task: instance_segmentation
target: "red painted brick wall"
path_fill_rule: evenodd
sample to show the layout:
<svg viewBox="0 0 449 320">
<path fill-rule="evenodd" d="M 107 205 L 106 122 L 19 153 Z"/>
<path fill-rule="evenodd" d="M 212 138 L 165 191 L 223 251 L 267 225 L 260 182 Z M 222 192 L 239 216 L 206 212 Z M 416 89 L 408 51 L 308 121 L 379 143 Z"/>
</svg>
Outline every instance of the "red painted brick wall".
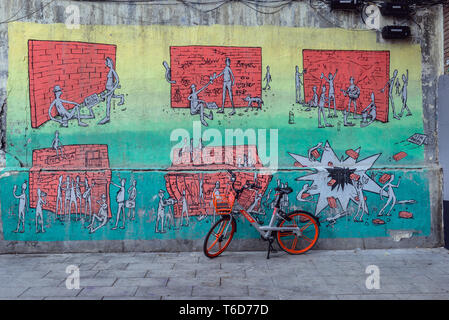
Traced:
<svg viewBox="0 0 449 320">
<path fill-rule="evenodd" d="M 342 110 L 348 106 L 349 98 L 345 97 L 341 89 L 346 90 L 350 84 L 349 80 L 351 76 L 355 79 L 355 84 L 359 87 L 361 92 L 357 104 L 358 113 L 360 114 L 363 109 L 371 103 L 371 93 L 374 92 L 377 111 L 377 120 L 384 122 L 388 122 L 388 112 L 389 108 L 388 99 L 388 88 L 383 94 L 380 91 L 389 79 L 390 67 L 390 55 L 389 51 L 362 51 L 356 50 L 352 51 L 340 50 L 303 50 L 303 68 L 308 70 L 304 77 L 304 86 L 306 101 L 310 101 L 313 96 L 313 86 L 317 86 L 317 93 L 319 98 L 322 85 L 326 84 L 326 97 L 328 94 L 329 86 L 326 80 L 321 78 L 321 73 L 328 77 L 329 73 L 335 74 L 337 68 L 338 72 L 334 82 L 336 106 L 338 110 Z M 352 105 L 350 111 L 354 111 Z M 401 73 L 397 75 L 400 77 Z"/>
<path fill-rule="evenodd" d="M 235 84 L 233 87 L 233 99 L 235 107 L 246 107 L 248 103 L 243 100 L 248 94 L 254 97 L 261 97 L 262 83 L 262 49 L 249 47 L 224 47 L 202 46 L 186 46 L 180 47 L 172 46 L 170 49 L 170 57 L 171 77 L 176 83 L 171 85 L 171 106 L 174 108 L 189 108 L 190 104 L 187 98 L 191 92 L 191 85 L 195 84 L 197 90 L 201 88 L 209 82 L 209 77 L 216 73 L 217 76 L 223 70 L 226 65 L 225 61 L 228 56 L 231 61 L 230 67 L 235 77 Z M 207 102 L 215 102 L 220 108 L 222 103 L 223 77 L 220 77 L 199 94 L 199 98 Z M 232 107 L 229 96 L 226 97 L 225 107 Z"/>
<path fill-rule="evenodd" d="M 212 193 L 215 187 L 216 182 L 219 181 L 220 185 L 219 189 L 220 195 L 225 196 L 229 194 L 231 188 L 230 179 L 230 175 L 226 172 L 203 173 L 203 198 L 204 202 L 200 204 L 200 199 L 199 195 L 200 189 L 200 173 L 170 173 L 165 176 L 166 184 L 166 188 L 170 197 L 178 201 L 173 207 L 175 216 L 180 218 L 182 211 L 182 201 L 183 191 L 186 190 L 186 197 L 189 211 L 189 215 L 209 215 L 213 214 L 213 210 Z M 241 188 L 246 181 L 254 183 L 254 172 L 235 172 L 236 176 L 235 188 Z M 246 209 L 252 204 L 255 198 L 256 191 L 252 190 L 245 190 L 241 196 L 239 202 L 242 207 Z M 266 174 L 257 176 L 257 183 L 263 188 L 258 191 L 264 194 L 273 176 Z M 253 210 L 258 210 L 260 207 L 260 200 L 258 204 Z"/>
<path fill-rule="evenodd" d="M 66 145 L 62 146 L 62 156 L 56 157 L 56 151 L 52 148 L 46 148 L 33 150 L 32 162 L 33 164 L 33 169 L 74 170 L 109 169 L 108 149 L 108 145 L 101 145 L 93 144 L 91 145 Z"/>
<path fill-rule="evenodd" d="M 37 189 L 39 188 L 47 193 L 47 203 L 44 207 L 44 209 L 55 212 L 56 206 L 57 190 L 59 182 L 59 177 L 63 175 L 63 187 L 65 187 L 67 176 L 76 181 L 76 177 L 80 176 L 80 181 L 83 185 L 86 177 L 90 186 L 95 182 L 95 186 L 92 189 L 91 203 L 93 212 L 98 212 L 100 206 L 96 201 L 101 199 L 102 194 L 106 194 L 109 211 L 109 217 L 111 216 L 109 194 L 109 186 L 111 179 L 111 171 L 109 167 L 108 152 L 107 145 L 69 145 L 62 147 L 62 156 L 56 157 L 56 151 L 51 148 L 33 150 L 33 166 L 30 170 L 29 178 L 30 192 L 30 207 L 35 208 L 37 201 Z M 81 193 L 85 192 L 85 186 L 81 186 Z M 82 211 L 84 211 L 84 201 L 82 201 Z M 63 192 L 63 200 L 65 195 Z"/>
<path fill-rule="evenodd" d="M 195 167 L 201 167 L 201 169 L 210 170 L 217 170 L 234 169 L 239 168 L 239 164 L 243 165 L 244 154 L 252 162 L 255 168 L 260 168 L 263 166 L 258 155 L 257 147 L 253 145 L 243 145 L 239 146 L 222 146 L 204 147 L 201 151 L 196 148 L 193 150 L 192 154 L 188 151 L 182 152 L 180 153 L 178 148 L 173 149 L 173 162 L 169 170 L 182 170 L 186 169 L 189 170 Z"/>
<path fill-rule="evenodd" d="M 48 111 L 50 105 L 54 98 L 53 89 L 55 85 L 59 85 L 63 92 L 62 99 L 81 103 L 87 96 L 104 91 L 107 78 L 108 69 L 105 64 L 106 57 L 110 57 L 115 63 L 116 49 L 116 45 L 78 42 L 56 41 L 28 40 L 28 47 L 29 69 L 29 89 L 31 116 L 32 127 L 37 127 L 49 120 Z M 67 105 L 66 108 L 71 109 L 74 105 Z M 55 109 L 53 114 L 56 115 Z"/>
<path fill-rule="evenodd" d="M 203 193 L 204 203 L 200 203 L 200 185 L 201 173 L 184 173 L 172 172 L 165 175 L 166 187 L 170 197 L 179 201 L 174 206 L 174 212 L 175 216 L 180 216 L 182 212 L 182 195 L 184 190 L 186 190 L 186 196 L 189 209 L 189 215 L 198 215 L 213 214 L 212 193 L 215 187 L 216 182 L 220 181 L 220 195 L 227 195 L 230 191 L 231 185 L 229 173 L 221 171 L 222 172 L 207 172 L 203 174 Z M 238 172 L 234 170 L 244 170 L 246 169 L 238 166 L 238 159 L 242 159 L 244 154 L 249 155 L 254 163 L 253 168 L 261 169 L 263 166 L 258 155 L 256 146 L 252 145 L 248 146 L 227 146 L 207 147 L 203 148 L 203 153 L 208 154 L 214 154 L 213 161 L 206 163 L 200 161 L 201 157 L 199 150 L 195 150 L 193 160 L 191 161 L 189 152 L 185 152 L 179 157 L 178 149 L 174 149 L 173 165 L 167 170 L 191 170 L 197 168 L 207 171 L 231 169 L 236 173 L 236 188 L 240 188 L 247 181 L 253 184 L 255 179 L 254 172 Z M 256 191 L 252 190 L 247 190 L 241 195 L 239 203 L 245 208 L 249 207 L 255 199 Z M 257 183 L 263 188 L 259 190 L 263 194 L 267 188 L 272 176 L 268 174 L 259 174 L 257 177 Z M 260 203 L 255 207 L 255 211 L 260 208 Z"/>
</svg>

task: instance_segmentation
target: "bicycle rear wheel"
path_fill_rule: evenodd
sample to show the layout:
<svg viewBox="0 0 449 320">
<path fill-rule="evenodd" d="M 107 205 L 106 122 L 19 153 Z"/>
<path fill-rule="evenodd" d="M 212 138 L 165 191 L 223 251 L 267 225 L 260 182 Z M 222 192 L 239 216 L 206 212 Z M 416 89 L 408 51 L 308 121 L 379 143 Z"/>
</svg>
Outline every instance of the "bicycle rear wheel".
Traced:
<svg viewBox="0 0 449 320">
<path fill-rule="evenodd" d="M 302 234 L 298 236 L 292 231 L 278 231 L 276 237 L 279 246 L 285 251 L 290 254 L 301 254 L 306 252 L 313 248 L 319 237 L 319 223 L 315 217 L 309 213 L 304 211 L 297 211 L 287 214 L 291 221 L 282 220 L 278 223 L 278 227 L 298 227 Z"/>
<path fill-rule="evenodd" d="M 215 223 L 209 231 L 204 241 L 203 251 L 206 256 L 210 258 L 214 258 L 218 256 L 227 248 L 231 241 L 236 230 L 236 221 L 229 216 L 224 216 Z"/>
</svg>

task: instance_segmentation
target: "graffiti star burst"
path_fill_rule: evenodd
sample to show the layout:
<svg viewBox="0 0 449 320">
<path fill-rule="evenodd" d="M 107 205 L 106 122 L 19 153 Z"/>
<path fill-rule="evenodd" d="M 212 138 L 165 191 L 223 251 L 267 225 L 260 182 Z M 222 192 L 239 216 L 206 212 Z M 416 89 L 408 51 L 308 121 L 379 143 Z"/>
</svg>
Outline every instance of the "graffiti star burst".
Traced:
<svg viewBox="0 0 449 320">
<path fill-rule="evenodd" d="M 330 204 L 328 199 L 333 198 L 339 202 L 343 211 L 347 210 L 351 200 L 355 203 L 358 203 L 357 193 L 352 179 L 363 181 L 363 191 L 379 194 L 382 188 L 365 172 L 371 169 L 374 164 L 381 154 L 379 153 L 359 161 L 357 160 L 360 152 L 360 147 L 351 153 L 352 156 L 343 157 L 339 159 L 327 141 L 323 147 L 320 147 L 322 153 L 319 160 L 315 157 L 305 157 L 297 154 L 289 153 L 302 167 L 313 169 L 313 173 L 297 178 L 296 181 L 311 181 L 312 183 L 308 192 L 311 196 L 318 195 L 318 199 L 315 212 L 315 215 L 319 216 L 321 212 Z"/>
</svg>

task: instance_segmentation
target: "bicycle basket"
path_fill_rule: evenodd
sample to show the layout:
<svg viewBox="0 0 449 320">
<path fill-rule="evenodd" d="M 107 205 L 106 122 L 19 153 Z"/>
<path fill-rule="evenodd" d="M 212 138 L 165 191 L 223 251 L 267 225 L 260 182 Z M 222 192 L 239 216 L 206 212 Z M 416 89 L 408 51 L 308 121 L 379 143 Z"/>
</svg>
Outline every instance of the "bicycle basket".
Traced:
<svg viewBox="0 0 449 320">
<path fill-rule="evenodd" d="M 234 204 L 235 198 L 234 194 L 231 192 L 227 197 L 225 196 L 217 195 L 213 194 L 213 202 L 215 210 L 215 213 L 219 215 L 223 215 L 230 214 L 231 211 Z"/>
</svg>

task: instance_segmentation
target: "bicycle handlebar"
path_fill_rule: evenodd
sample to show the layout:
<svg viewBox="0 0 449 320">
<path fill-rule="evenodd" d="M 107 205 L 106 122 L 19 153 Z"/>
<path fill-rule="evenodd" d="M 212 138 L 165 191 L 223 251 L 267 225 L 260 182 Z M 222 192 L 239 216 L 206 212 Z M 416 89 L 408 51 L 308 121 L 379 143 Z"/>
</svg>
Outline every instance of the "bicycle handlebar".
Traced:
<svg viewBox="0 0 449 320">
<path fill-rule="evenodd" d="M 254 183 L 253 184 L 249 184 L 247 180 L 244 185 L 239 189 L 236 189 L 235 187 L 236 175 L 232 171 L 228 169 L 227 172 L 231 175 L 232 187 L 233 189 L 236 193 L 236 199 L 238 199 L 238 198 L 242 192 L 246 189 L 261 189 L 262 187 Z"/>
</svg>

